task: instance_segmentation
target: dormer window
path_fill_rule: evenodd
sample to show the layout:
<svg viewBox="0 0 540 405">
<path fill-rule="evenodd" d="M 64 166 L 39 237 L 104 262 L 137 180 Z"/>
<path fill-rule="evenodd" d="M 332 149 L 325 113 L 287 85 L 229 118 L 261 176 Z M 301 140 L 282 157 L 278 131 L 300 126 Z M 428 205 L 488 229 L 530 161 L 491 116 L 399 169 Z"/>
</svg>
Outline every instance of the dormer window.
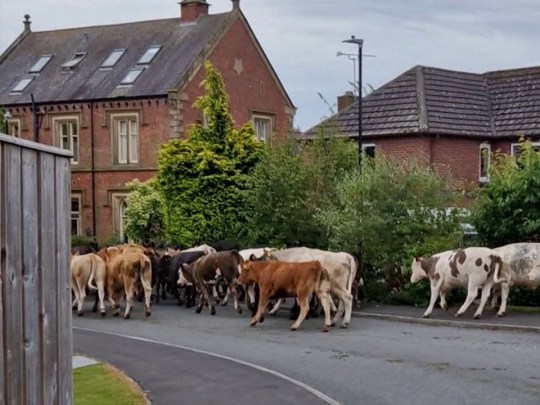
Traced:
<svg viewBox="0 0 540 405">
<path fill-rule="evenodd" d="M 121 84 L 125 85 L 134 83 L 140 75 L 144 70 L 144 68 L 140 67 L 136 68 L 134 68 L 129 71 L 126 75 L 121 82 Z"/>
<path fill-rule="evenodd" d="M 37 73 L 41 72 L 51 59 L 52 59 L 53 55 L 43 55 L 45 56 L 41 56 L 39 60 L 30 68 L 29 73 Z"/>
<path fill-rule="evenodd" d="M 149 64 L 154 58 L 161 48 L 161 46 L 159 45 L 155 45 L 147 48 L 146 52 L 144 53 L 137 63 L 138 64 Z"/>
<path fill-rule="evenodd" d="M 117 62 L 118 62 L 125 52 L 127 50 L 124 48 L 120 49 L 117 49 L 113 50 L 109 56 L 106 59 L 101 66 L 103 68 L 109 68 L 115 66 Z"/>
<path fill-rule="evenodd" d="M 19 81 L 13 88 L 11 91 L 12 92 L 17 93 L 21 92 L 32 82 L 33 78 L 33 77 L 29 78 L 24 78 Z"/>
<path fill-rule="evenodd" d="M 86 52 L 77 52 L 72 59 L 66 62 L 61 66 L 64 68 L 69 69 L 73 68 L 79 64 L 84 58 L 86 56 Z"/>
</svg>

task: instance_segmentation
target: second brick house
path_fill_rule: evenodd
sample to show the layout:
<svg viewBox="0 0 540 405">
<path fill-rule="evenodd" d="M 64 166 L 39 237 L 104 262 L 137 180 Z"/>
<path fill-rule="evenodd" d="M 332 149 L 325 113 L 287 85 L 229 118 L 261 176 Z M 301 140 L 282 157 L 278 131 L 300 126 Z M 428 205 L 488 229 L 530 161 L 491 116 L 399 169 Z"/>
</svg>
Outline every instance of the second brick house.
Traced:
<svg viewBox="0 0 540 405">
<path fill-rule="evenodd" d="M 24 31 L 0 57 L 0 107 L 6 112 L 8 131 L 12 135 L 62 147 L 73 152 L 71 169 L 72 203 L 72 234 L 84 234 L 102 239 L 115 235 L 124 238 L 124 223 L 127 191 L 125 183 L 136 178 L 144 181 L 156 173 L 158 147 L 172 138 L 183 138 L 190 125 L 204 121 L 201 113 L 192 106 L 197 97 L 204 94 L 200 84 L 204 78 L 203 64 L 208 59 L 222 76 L 228 93 L 232 116 L 239 127 L 251 119 L 261 142 L 276 134 L 288 135 L 292 127 L 295 108 L 240 8 L 239 0 L 233 0 L 231 12 L 210 15 L 207 0 L 182 0 L 179 18 L 40 32 L 32 32 L 29 16 L 25 16 Z M 36 104 L 32 108 L 32 96 Z"/>
<path fill-rule="evenodd" d="M 488 72 L 483 74 L 470 73 L 423 66 L 415 66 L 363 98 L 362 131 L 363 147 L 368 154 L 380 152 L 404 160 L 412 158 L 426 162 L 440 169 L 448 170 L 458 185 L 469 191 L 489 180 L 490 152 L 501 151 L 508 154 L 516 154 L 519 137 L 524 136 L 540 149 L 540 67 L 535 67 Z M 338 99 L 338 113 L 302 134 L 305 139 L 313 138 L 322 127 L 340 136 L 358 139 L 358 105 L 350 92 Z"/>
</svg>

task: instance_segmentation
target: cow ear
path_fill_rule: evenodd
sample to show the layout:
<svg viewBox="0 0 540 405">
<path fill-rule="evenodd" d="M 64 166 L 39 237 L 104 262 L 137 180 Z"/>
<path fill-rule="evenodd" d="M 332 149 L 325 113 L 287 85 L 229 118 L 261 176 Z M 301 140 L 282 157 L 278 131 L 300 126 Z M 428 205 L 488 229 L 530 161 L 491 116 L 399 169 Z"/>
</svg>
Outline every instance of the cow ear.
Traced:
<svg viewBox="0 0 540 405">
<path fill-rule="evenodd" d="M 416 263 L 417 262 L 421 261 L 421 257 L 417 256 L 415 258 Z"/>
<path fill-rule="evenodd" d="M 256 261 L 257 259 L 255 255 L 253 254 L 251 254 L 249 258 L 250 261 Z"/>
</svg>

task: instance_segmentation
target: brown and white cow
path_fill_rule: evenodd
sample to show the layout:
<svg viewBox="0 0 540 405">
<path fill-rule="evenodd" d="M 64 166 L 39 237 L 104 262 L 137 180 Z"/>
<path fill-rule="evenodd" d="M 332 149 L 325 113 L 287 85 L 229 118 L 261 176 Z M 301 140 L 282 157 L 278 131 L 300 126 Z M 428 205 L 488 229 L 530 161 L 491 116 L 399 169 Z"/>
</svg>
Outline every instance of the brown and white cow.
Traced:
<svg viewBox="0 0 540 405">
<path fill-rule="evenodd" d="M 341 327 L 345 328 L 349 325 L 351 318 L 353 300 L 352 289 L 352 285 L 357 273 L 357 263 L 355 258 L 350 254 L 343 252 L 333 252 L 303 247 L 299 247 L 273 251 L 270 254 L 271 258 L 278 261 L 293 262 L 320 261 L 323 269 L 327 271 L 331 282 L 332 291 L 337 297 L 339 302 L 336 314 L 332 321 L 332 325 L 336 325 L 341 317 Z"/>
<path fill-rule="evenodd" d="M 296 297 L 300 307 L 299 317 L 291 327 L 293 331 L 297 330 L 309 311 L 309 299 L 312 294 L 316 294 L 324 309 L 325 319 L 323 331 L 327 331 L 331 323 L 330 310 L 330 298 L 331 284 L 328 273 L 322 267 L 320 261 L 301 262 L 297 263 L 273 261 L 250 261 L 242 263 L 242 271 L 238 280 L 241 285 L 257 284 L 259 288 L 259 302 L 257 311 L 250 321 L 251 327 L 264 320 L 264 313 L 268 299 L 292 297 Z"/>
<path fill-rule="evenodd" d="M 200 313 L 205 303 L 209 306 L 212 316 L 216 313 L 214 302 L 210 302 L 208 290 L 208 285 L 213 284 L 220 278 L 224 279 L 229 289 L 234 297 L 234 306 L 238 313 L 242 314 L 242 309 L 238 302 L 237 281 L 243 260 L 238 251 L 237 250 L 226 251 L 210 253 L 202 257 L 190 264 L 182 263 L 179 272 L 178 286 L 184 286 L 193 283 L 200 293 L 200 302 L 196 309 L 196 313 Z"/>
<path fill-rule="evenodd" d="M 427 318 L 432 312 L 437 298 L 441 296 L 441 307 L 446 308 L 445 294 L 454 288 L 459 287 L 467 288 L 467 298 L 455 315 L 460 316 L 465 312 L 477 296 L 478 289 L 482 290 L 480 305 L 474 315 L 475 320 L 479 318 L 490 295 L 492 287 L 497 283 L 504 282 L 507 274 L 507 266 L 500 255 L 492 249 L 481 247 L 469 247 L 469 248 L 447 251 L 436 254 L 428 258 L 414 258 L 412 264 L 411 283 L 415 283 L 425 278 L 429 278 L 431 290 L 430 304 L 422 316 Z"/>
<path fill-rule="evenodd" d="M 118 302 L 124 295 L 126 299 L 126 307 L 124 315 L 124 319 L 129 319 L 132 307 L 136 284 L 139 279 L 144 291 L 145 307 L 145 314 L 147 317 L 151 315 L 151 308 L 150 304 L 152 289 L 151 285 L 152 271 L 150 259 L 143 253 L 143 249 L 137 246 L 121 247 L 110 247 L 102 250 L 97 254 L 105 258 L 107 269 L 107 291 L 109 300 L 113 308 L 113 316 L 118 316 L 120 306 Z"/>
<path fill-rule="evenodd" d="M 100 315 L 105 316 L 106 312 L 104 303 L 106 274 L 106 267 L 105 263 L 101 257 L 94 253 L 72 256 L 71 261 L 71 285 L 77 304 L 77 312 L 80 317 L 84 314 L 83 309 L 86 296 L 86 285 L 91 290 L 97 290 L 99 301 Z M 95 278 L 96 285 L 92 284 Z"/>
</svg>

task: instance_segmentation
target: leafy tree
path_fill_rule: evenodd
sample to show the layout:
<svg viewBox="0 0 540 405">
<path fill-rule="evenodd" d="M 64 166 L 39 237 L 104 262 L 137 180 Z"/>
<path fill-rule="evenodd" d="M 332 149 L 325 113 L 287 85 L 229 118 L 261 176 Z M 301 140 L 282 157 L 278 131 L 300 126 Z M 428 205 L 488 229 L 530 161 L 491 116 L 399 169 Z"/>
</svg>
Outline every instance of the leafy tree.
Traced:
<svg viewBox="0 0 540 405">
<path fill-rule="evenodd" d="M 480 239 L 486 244 L 494 247 L 516 242 L 534 241 L 540 242 L 540 153 L 536 152 L 531 143 L 521 140 L 517 158 L 498 152 L 490 169 L 490 182 L 480 189 L 474 210 L 473 223 L 479 234 Z"/>
<path fill-rule="evenodd" d="M 158 180 L 165 200 L 165 225 L 167 239 L 183 245 L 191 245 L 198 242 L 222 239 L 238 238 L 245 230 L 245 201 L 248 176 L 261 156 L 264 145 L 257 141 L 251 123 L 247 123 L 240 130 L 235 129 L 229 110 L 229 104 L 222 77 L 208 61 L 205 65 L 206 78 L 203 82 L 206 94 L 198 98 L 194 106 L 204 114 L 206 125 L 195 125 L 190 128 L 186 140 L 173 140 L 161 146 L 159 153 L 159 169 Z"/>
<path fill-rule="evenodd" d="M 162 239 L 164 235 L 164 228 L 163 213 L 164 205 L 162 196 L 158 188 L 157 180 L 154 178 L 142 183 L 137 179 L 127 184 L 131 191 L 127 198 L 126 221 L 126 233 L 129 238 L 139 242 L 145 243 Z"/>
<path fill-rule="evenodd" d="M 462 234 L 459 222 L 459 211 L 446 209 L 454 200 L 456 196 L 454 192 L 450 191 L 444 178 L 426 166 L 413 161 L 401 162 L 379 155 L 372 159 L 366 158 L 362 159 L 362 171 L 356 170 L 347 173 L 337 185 L 335 203 L 319 211 L 316 216 L 318 220 L 326 230 L 330 249 L 348 251 L 362 258 L 367 294 L 372 298 L 383 300 L 389 291 L 400 291 L 405 285 L 412 258 L 416 256 L 425 256 L 448 249 L 454 248 L 460 244 Z"/>
</svg>

